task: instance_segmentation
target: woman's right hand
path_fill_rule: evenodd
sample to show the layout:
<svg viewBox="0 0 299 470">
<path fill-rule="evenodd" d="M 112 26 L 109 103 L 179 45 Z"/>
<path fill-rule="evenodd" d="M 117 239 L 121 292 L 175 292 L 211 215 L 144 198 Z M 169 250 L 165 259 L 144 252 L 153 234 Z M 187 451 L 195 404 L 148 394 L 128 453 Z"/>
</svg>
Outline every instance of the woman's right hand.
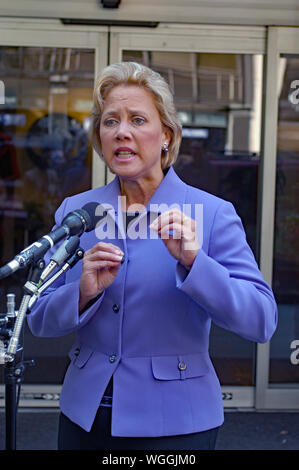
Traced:
<svg viewBox="0 0 299 470">
<path fill-rule="evenodd" d="M 82 262 L 82 272 L 80 280 L 79 312 L 81 312 L 89 301 L 96 297 L 112 284 L 119 270 L 124 254 L 118 247 L 110 243 L 99 242 L 93 247 L 85 252 Z"/>
</svg>

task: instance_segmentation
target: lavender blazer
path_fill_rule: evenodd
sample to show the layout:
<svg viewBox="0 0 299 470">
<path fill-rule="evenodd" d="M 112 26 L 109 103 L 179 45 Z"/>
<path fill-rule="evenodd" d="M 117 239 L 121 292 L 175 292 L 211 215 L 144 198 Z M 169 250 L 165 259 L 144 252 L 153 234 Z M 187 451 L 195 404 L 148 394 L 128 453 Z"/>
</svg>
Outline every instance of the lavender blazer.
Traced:
<svg viewBox="0 0 299 470">
<path fill-rule="evenodd" d="M 90 430 L 105 389 L 113 373 L 114 384 L 112 412 L 112 436 L 163 436 L 198 432 L 221 425 L 223 421 L 223 407 L 220 385 L 209 356 L 209 336 L 211 321 L 218 325 L 252 341 L 264 343 L 269 340 L 277 326 L 277 308 L 272 291 L 262 277 L 246 238 L 242 224 L 231 203 L 186 184 L 170 168 L 148 205 L 175 204 L 182 208 L 184 204 L 203 205 L 203 221 L 202 246 L 189 272 L 170 255 L 161 239 L 125 237 L 118 208 L 119 181 L 117 176 L 110 184 L 65 199 L 56 214 L 56 223 L 60 224 L 65 215 L 91 201 L 110 205 L 115 209 L 107 214 L 119 230 L 117 239 L 102 239 L 120 246 L 125 254 L 125 259 L 112 285 L 89 307 L 80 316 L 78 312 L 79 280 L 82 267 L 80 262 L 62 278 L 54 288 L 50 288 L 37 302 L 28 316 L 29 327 L 34 335 L 48 337 L 62 336 L 77 331 L 76 340 L 69 354 L 71 361 L 65 376 L 60 399 L 61 411 L 85 430 Z M 98 242 L 102 232 L 95 230 L 81 235 L 81 247 L 86 250 Z"/>
</svg>

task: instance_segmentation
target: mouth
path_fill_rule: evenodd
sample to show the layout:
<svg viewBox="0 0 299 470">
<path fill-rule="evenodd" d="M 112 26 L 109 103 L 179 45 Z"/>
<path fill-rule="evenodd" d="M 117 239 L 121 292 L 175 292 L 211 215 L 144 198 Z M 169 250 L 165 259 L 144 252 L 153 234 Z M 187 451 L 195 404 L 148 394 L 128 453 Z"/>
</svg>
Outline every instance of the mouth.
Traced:
<svg viewBox="0 0 299 470">
<path fill-rule="evenodd" d="M 128 148 L 124 148 L 122 149 L 117 149 L 114 154 L 116 159 L 119 161 L 127 161 L 131 160 L 136 157 L 136 154 L 132 149 Z"/>
</svg>

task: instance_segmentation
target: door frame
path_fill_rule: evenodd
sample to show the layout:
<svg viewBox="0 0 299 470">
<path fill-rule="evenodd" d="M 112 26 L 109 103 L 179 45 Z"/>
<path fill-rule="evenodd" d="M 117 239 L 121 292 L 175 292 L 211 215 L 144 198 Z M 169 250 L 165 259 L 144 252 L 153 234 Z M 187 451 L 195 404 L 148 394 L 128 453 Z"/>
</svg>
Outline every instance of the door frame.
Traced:
<svg viewBox="0 0 299 470">
<path fill-rule="evenodd" d="M 274 228 L 275 196 L 276 168 L 276 145 L 278 101 L 277 89 L 278 85 L 278 61 L 280 52 L 299 53 L 299 28 L 293 27 L 252 27 L 217 25 L 199 25 L 161 24 L 153 31 L 130 28 L 111 27 L 109 63 L 122 61 L 122 50 L 143 50 L 178 52 L 196 52 L 254 54 L 262 54 L 264 58 L 264 74 L 263 99 L 264 118 L 262 123 L 261 160 L 259 184 L 260 202 L 259 224 L 258 228 L 259 236 L 259 266 L 266 281 L 271 287 L 272 283 Z M 230 386 L 222 386 L 223 399 L 224 407 L 233 408 L 253 407 L 259 410 L 280 409 L 299 409 L 299 393 L 293 389 L 280 389 L 269 388 L 268 383 L 270 352 L 270 342 L 263 344 L 257 344 L 256 351 L 256 369 L 255 386 L 250 387 Z M 108 181 L 113 177 L 108 173 Z"/>
<path fill-rule="evenodd" d="M 0 46 L 42 47 L 73 48 L 85 48 L 94 49 L 95 65 L 94 63 L 95 78 L 99 74 L 101 69 L 107 65 L 108 61 L 108 26 L 90 26 L 64 25 L 58 20 L 46 20 L 42 19 L 20 20 L 13 18 L 8 18 L 0 21 Z M 105 184 L 106 178 L 106 172 L 105 165 L 93 149 L 92 164 L 92 187 L 96 187 Z"/>
<path fill-rule="evenodd" d="M 139 29 L 129 28 L 111 27 L 110 40 L 110 49 L 109 62 L 114 63 L 122 60 L 122 50 L 142 50 L 176 52 L 195 52 L 250 54 L 266 54 L 266 27 L 248 27 L 216 25 L 193 25 L 171 24 L 160 24 L 156 29 L 151 31 Z M 255 386 L 221 386 L 224 408 L 253 408 L 255 405 Z M 108 173 L 108 181 L 114 176 Z"/>
<path fill-rule="evenodd" d="M 94 50 L 94 71 L 95 77 L 99 74 L 101 69 L 107 65 L 108 61 L 108 26 L 103 26 L 99 27 L 64 25 L 58 20 L 53 20 L 33 19 L 29 20 L 10 18 L 0 20 L 0 46 L 7 46 L 25 47 L 82 48 Z M 49 385 L 41 383 L 42 384 L 23 384 L 21 388 L 19 406 L 22 407 L 59 407 L 59 397 L 61 385 Z M 106 168 L 104 163 L 93 149 L 92 158 L 92 177 L 91 186 L 94 187 L 104 185 L 106 181 Z M 5 386 L 0 384 L 0 407 L 5 406 Z"/>
<path fill-rule="evenodd" d="M 267 282 L 272 285 L 274 242 L 275 197 L 276 187 L 277 149 L 277 134 L 279 94 L 279 58 L 281 53 L 299 54 L 299 28 L 269 27 L 267 37 L 266 71 L 263 131 L 263 159 L 261 209 L 260 244 L 260 268 Z M 255 402 L 256 409 L 299 409 L 299 390 L 293 388 L 269 386 L 270 342 L 257 345 Z"/>
</svg>

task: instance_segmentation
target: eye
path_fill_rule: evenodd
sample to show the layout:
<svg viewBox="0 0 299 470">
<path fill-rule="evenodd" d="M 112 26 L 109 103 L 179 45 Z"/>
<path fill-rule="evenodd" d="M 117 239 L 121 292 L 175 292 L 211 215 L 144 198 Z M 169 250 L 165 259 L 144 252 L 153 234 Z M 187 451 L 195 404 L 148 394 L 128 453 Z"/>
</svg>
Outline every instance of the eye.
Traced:
<svg viewBox="0 0 299 470">
<path fill-rule="evenodd" d="M 114 126 L 117 122 L 117 120 L 113 118 L 108 118 L 106 119 L 105 119 L 103 123 L 106 127 L 110 127 Z"/>
<path fill-rule="evenodd" d="M 141 117 L 137 116 L 133 118 L 133 122 L 137 125 L 141 125 L 145 123 L 145 119 Z"/>
</svg>

